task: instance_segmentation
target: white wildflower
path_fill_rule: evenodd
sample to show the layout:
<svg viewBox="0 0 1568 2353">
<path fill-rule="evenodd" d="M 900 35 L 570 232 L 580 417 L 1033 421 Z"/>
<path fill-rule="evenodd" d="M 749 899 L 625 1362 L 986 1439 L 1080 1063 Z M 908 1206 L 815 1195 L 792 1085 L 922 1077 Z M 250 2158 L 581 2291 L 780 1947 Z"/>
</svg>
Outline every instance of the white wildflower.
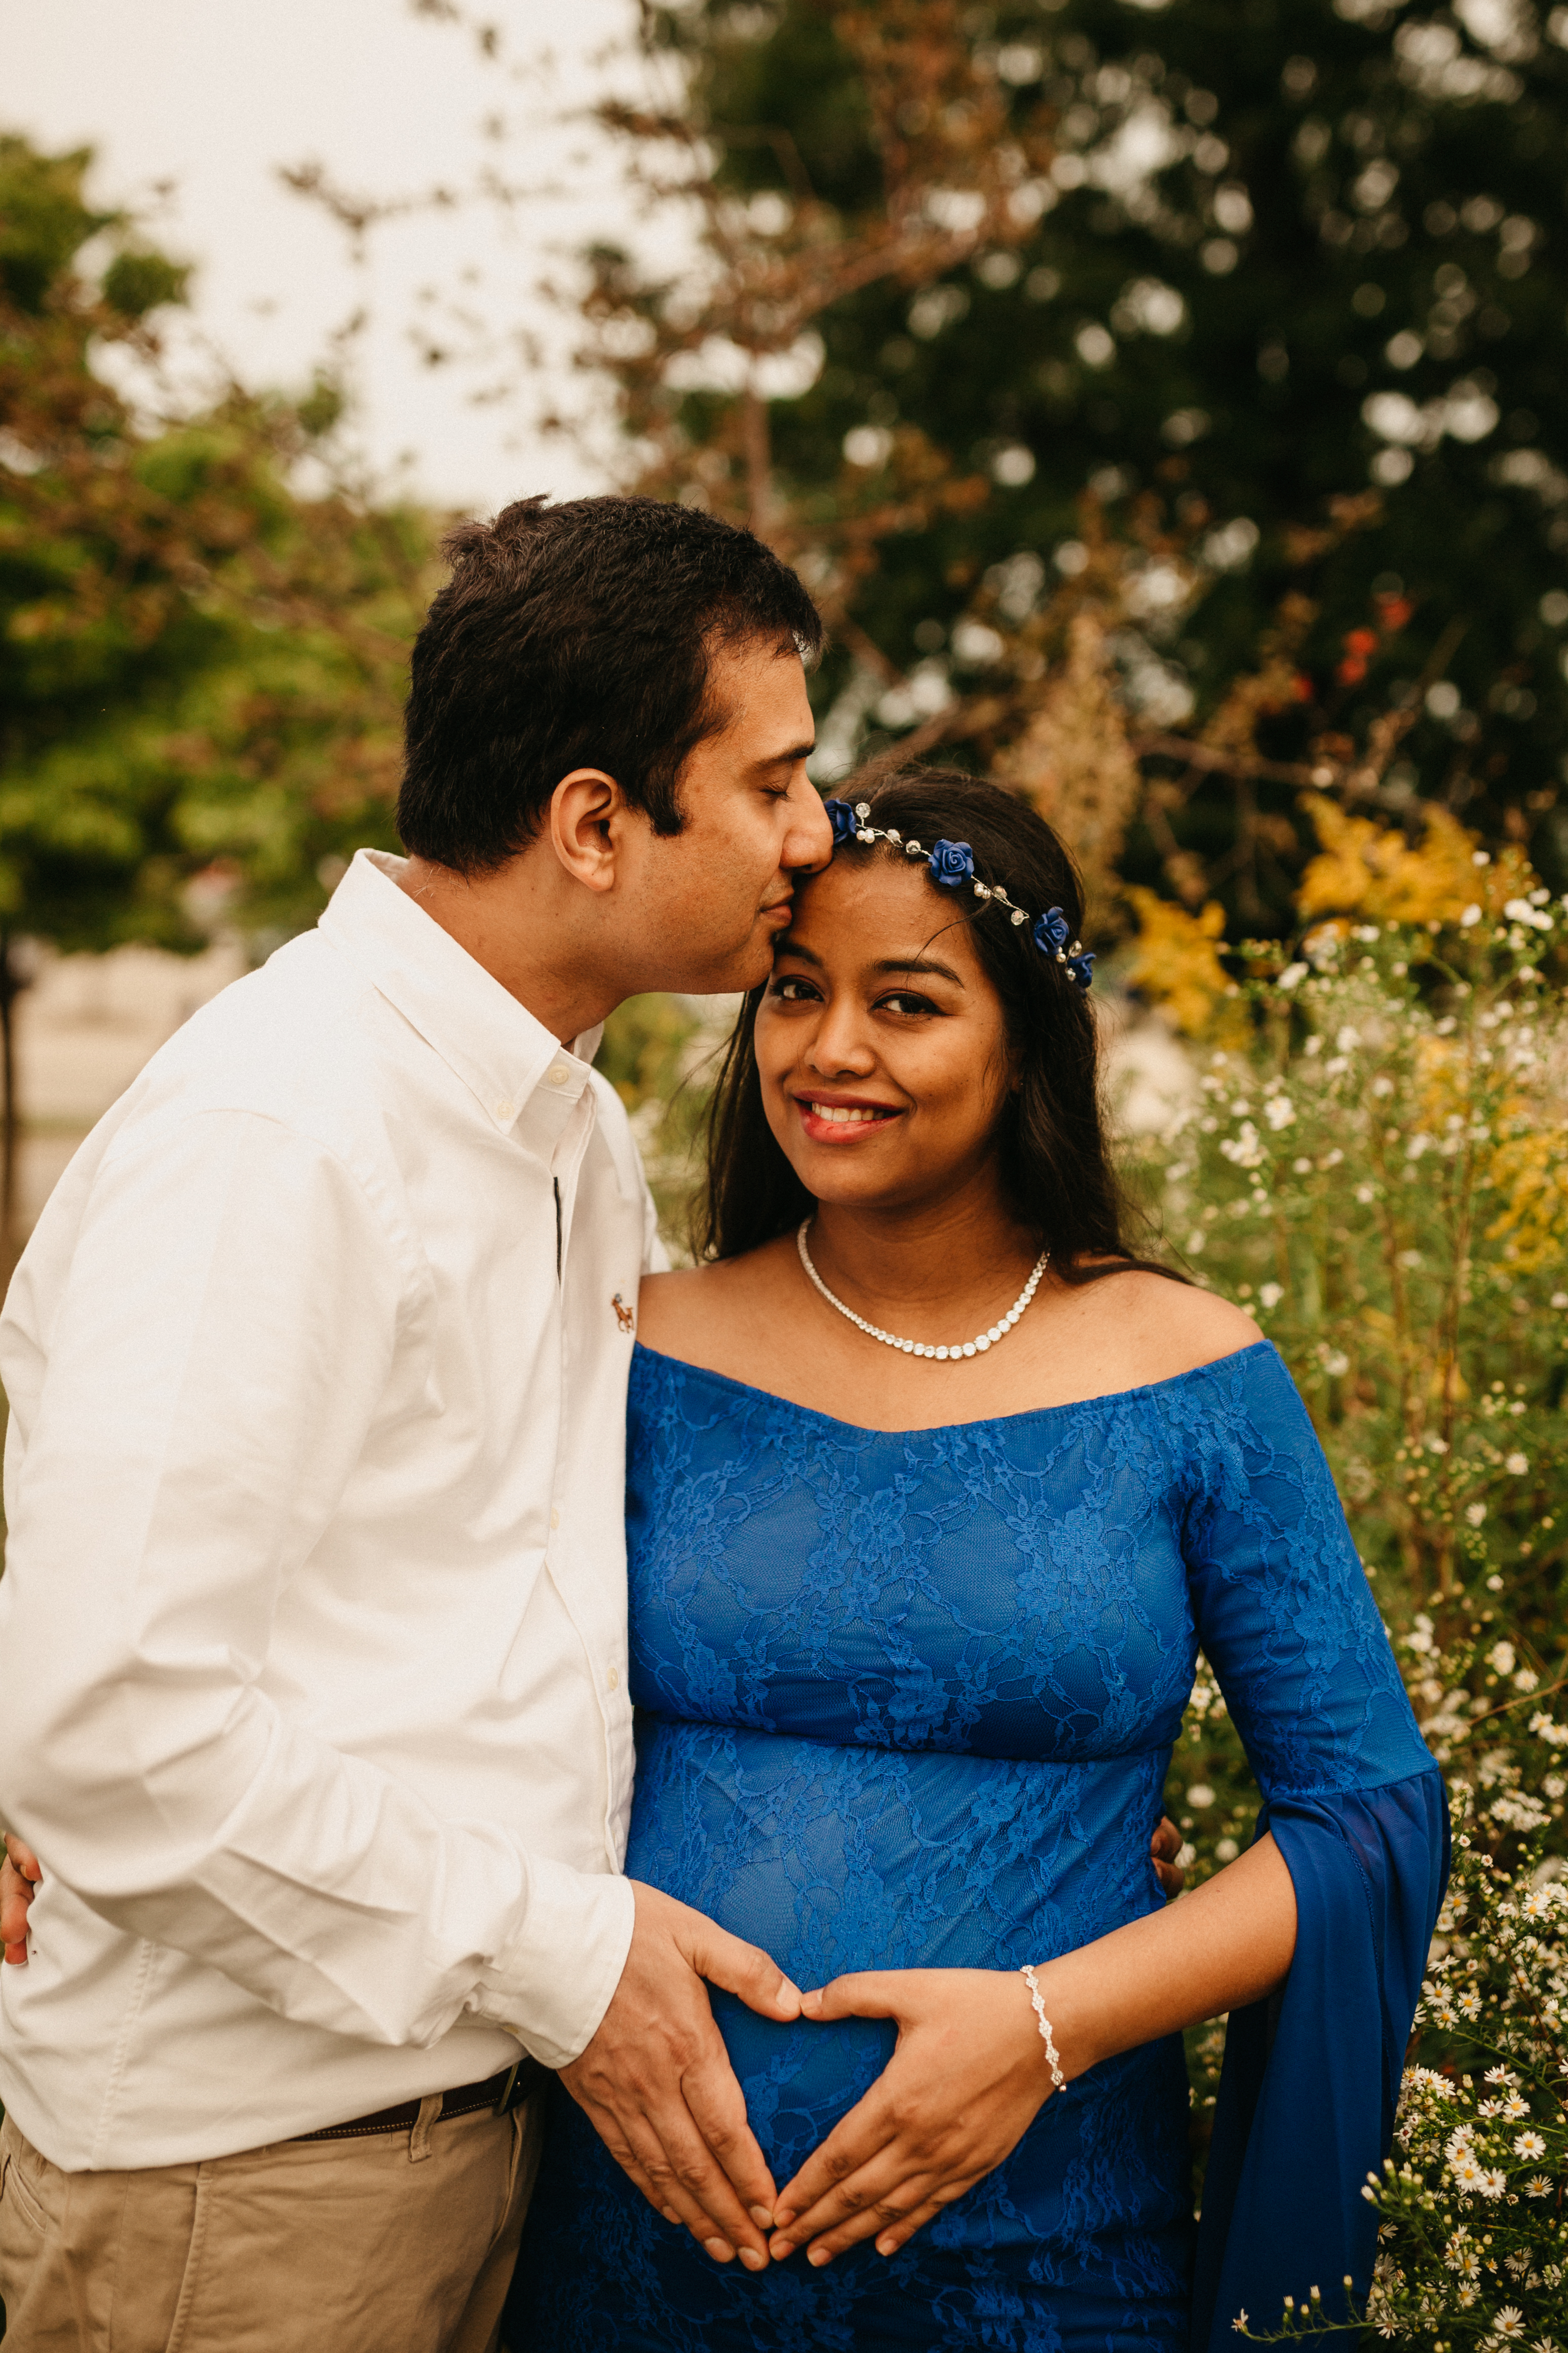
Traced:
<svg viewBox="0 0 1568 2353">
<path fill-rule="evenodd" d="M 1219 1147 L 1221 1154 L 1237 1166 L 1247 1168 L 1257 1167 L 1262 1163 L 1265 1154 L 1255 1125 L 1251 1120 L 1244 1120 L 1236 1138 L 1222 1138 Z"/>
<path fill-rule="evenodd" d="M 1261 1286 L 1258 1294 L 1260 1304 L 1267 1310 L 1270 1310 L 1276 1306 L 1283 1295 L 1282 1286 L 1276 1282 L 1269 1282 Z"/>
<path fill-rule="evenodd" d="M 1296 1116 L 1295 1106 L 1289 1098 L 1282 1094 L 1275 1094 L 1264 1105 L 1265 1116 L 1271 1130 L 1279 1132 L 1294 1123 Z"/>
<path fill-rule="evenodd" d="M 1516 2154 L 1525 2159 L 1535 2159 L 1543 2157 L 1546 2151 L 1546 2141 L 1538 2132 L 1531 2130 L 1520 2133 L 1514 2139 L 1513 2147 Z"/>
<path fill-rule="evenodd" d="M 1507 1457 L 1505 1467 L 1510 1473 L 1516 1476 L 1522 1475 L 1528 1472 L 1529 1464 L 1527 1457 L 1521 1451 L 1515 1451 Z"/>
<path fill-rule="evenodd" d="M 1487 1663 L 1492 1667 L 1499 1675 L 1507 1675 L 1512 1672 L 1517 1662 L 1517 1655 L 1513 1645 L 1506 1640 L 1500 1640 L 1487 1654 Z M 1493 2075 L 1489 2075 L 1487 2081 L 1496 2080 Z"/>
</svg>

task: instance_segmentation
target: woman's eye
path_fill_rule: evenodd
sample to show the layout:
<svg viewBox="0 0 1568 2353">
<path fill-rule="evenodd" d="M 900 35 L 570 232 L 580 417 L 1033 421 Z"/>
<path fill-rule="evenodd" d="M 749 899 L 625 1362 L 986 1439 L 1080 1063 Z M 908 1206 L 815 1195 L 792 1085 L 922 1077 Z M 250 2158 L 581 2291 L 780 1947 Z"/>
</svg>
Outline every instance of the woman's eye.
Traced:
<svg viewBox="0 0 1568 2353">
<path fill-rule="evenodd" d="M 903 1017 L 923 1016 L 934 1014 L 940 1009 L 929 999 L 913 992 L 894 992 L 878 1000 L 878 1008 L 888 1010 Z"/>
<path fill-rule="evenodd" d="M 795 976 L 787 976 L 772 983 L 770 993 L 774 998 L 785 1002 L 810 1002 L 817 997 L 817 990 L 810 981 Z"/>
</svg>

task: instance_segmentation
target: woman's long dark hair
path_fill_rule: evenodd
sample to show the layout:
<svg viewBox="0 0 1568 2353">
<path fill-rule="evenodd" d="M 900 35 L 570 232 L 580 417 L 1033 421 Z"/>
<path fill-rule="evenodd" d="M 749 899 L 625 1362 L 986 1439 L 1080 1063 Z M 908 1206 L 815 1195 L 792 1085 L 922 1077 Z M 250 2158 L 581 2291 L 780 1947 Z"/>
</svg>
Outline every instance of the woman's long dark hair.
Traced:
<svg viewBox="0 0 1568 2353">
<path fill-rule="evenodd" d="M 870 822 L 931 847 L 941 838 L 970 844 L 978 879 L 1005 888 L 1013 905 L 1028 910 L 1029 923 L 1015 927 L 1005 910 L 963 890 L 951 895 L 931 885 L 932 912 L 939 927 L 967 921 L 980 962 L 999 994 L 1019 1085 L 1002 1112 L 999 1144 L 1004 1178 L 1016 1210 L 1050 1250 L 1056 1273 L 1072 1282 L 1133 1264 L 1171 1275 L 1127 1247 L 1129 1208 L 1111 1166 L 1099 1094 L 1096 1027 L 1085 991 L 1032 941 L 1033 919 L 1059 906 L 1075 939 L 1083 923 L 1083 888 L 1069 855 L 1053 830 L 1027 804 L 993 785 L 953 769 L 911 766 L 863 788 L 847 785 L 844 797 L 870 804 Z M 706 1187 L 696 1206 L 693 1237 L 699 1258 L 734 1258 L 797 1226 L 814 1204 L 767 1124 L 754 1050 L 754 1022 L 765 984 L 750 992 L 731 1039 L 709 1113 Z M 888 846 L 848 843 L 836 854 L 860 863 L 899 858 Z"/>
</svg>

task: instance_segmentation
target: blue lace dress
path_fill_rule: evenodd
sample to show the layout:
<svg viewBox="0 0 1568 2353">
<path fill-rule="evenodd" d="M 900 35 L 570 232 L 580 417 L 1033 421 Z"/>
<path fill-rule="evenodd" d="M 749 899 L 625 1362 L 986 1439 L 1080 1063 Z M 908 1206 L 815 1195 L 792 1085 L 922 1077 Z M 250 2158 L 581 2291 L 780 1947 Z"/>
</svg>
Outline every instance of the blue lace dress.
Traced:
<svg viewBox="0 0 1568 2353">
<path fill-rule="evenodd" d="M 1262 1343 L 1172 1380 L 1079 1404 L 906 1434 L 864 1430 L 639 1347 L 631 1377 L 628 1514 L 634 1698 L 642 1715 L 627 1869 L 768 1949 L 803 1987 L 859 1968 L 1012 1967 L 1073 1949 L 1162 1905 L 1148 1848 L 1201 1644 L 1237 1723 L 1299 1896 L 1299 1942 L 1288 1986 L 1269 2003 L 1232 2018 L 1200 2228 L 1191 2222 L 1188 2098 L 1179 2037 L 1129 2052 L 1089 2071 L 1047 2104 L 1010 2158 L 890 2261 L 862 2246 L 816 2272 L 798 2254 L 758 2277 L 718 2264 L 648 2208 L 560 2092 L 509 2316 L 509 2342 L 529 2353 L 813 2353 L 983 2347 L 1016 2353 L 1235 2346 L 1234 2314 L 1277 2326 L 1282 2295 L 1367 2281 L 1375 2219 L 1359 2189 L 1386 2146 L 1403 2055 L 1446 1868 L 1446 1810 L 1314 1433 L 1276 1351 Z M 781 2187 L 884 2067 L 895 2031 L 879 2021 L 775 2026 L 719 1994 L 714 2005 L 761 2146 Z"/>
</svg>

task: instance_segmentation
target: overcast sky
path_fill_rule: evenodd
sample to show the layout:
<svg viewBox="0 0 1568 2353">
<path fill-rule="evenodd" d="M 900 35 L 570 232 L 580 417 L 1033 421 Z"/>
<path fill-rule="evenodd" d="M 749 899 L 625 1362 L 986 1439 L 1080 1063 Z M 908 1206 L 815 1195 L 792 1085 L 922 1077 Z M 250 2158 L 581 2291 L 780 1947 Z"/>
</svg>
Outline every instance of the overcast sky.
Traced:
<svg viewBox="0 0 1568 2353">
<path fill-rule="evenodd" d="M 628 32 L 634 0 L 497 0 L 488 11 L 504 30 L 501 64 L 486 63 L 469 32 L 416 12 L 404 0 L 0 0 L 0 128 L 20 131 L 49 148 L 95 147 L 94 200 L 148 208 L 152 233 L 167 252 L 195 262 L 195 324 L 249 383 L 300 387 L 344 321 L 363 306 L 372 322 L 354 349 L 363 446 L 380 470 L 410 458 L 414 488 L 429 499 L 486 512 L 527 490 L 566 493 L 599 485 L 592 462 L 532 430 L 548 391 L 570 390 L 563 364 L 568 332 L 534 290 L 590 233 L 635 233 L 613 159 L 590 126 L 570 121 L 616 69 L 604 55 Z M 316 161 L 354 196 L 414 195 L 437 184 L 470 190 L 487 163 L 535 191 L 504 223 L 492 206 L 414 216 L 376 229 L 359 266 L 341 228 L 279 182 L 278 168 Z M 484 355 L 430 368 L 419 358 L 413 322 L 433 322 L 429 341 L 454 347 L 443 309 L 462 305 L 483 323 Z M 517 354 L 517 329 L 543 339 L 548 380 L 531 378 Z M 500 386 L 503 397 L 475 406 L 472 394 Z M 499 142 L 483 127 L 499 117 L 506 131 Z"/>
</svg>

